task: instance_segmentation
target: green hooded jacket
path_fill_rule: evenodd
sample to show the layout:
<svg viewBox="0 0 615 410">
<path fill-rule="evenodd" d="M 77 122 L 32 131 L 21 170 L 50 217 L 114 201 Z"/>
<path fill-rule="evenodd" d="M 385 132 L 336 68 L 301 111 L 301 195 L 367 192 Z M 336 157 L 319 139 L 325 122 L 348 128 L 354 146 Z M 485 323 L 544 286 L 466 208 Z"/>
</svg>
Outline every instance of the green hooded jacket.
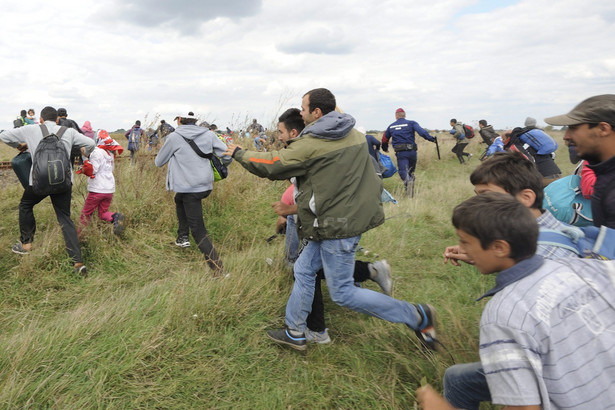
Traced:
<svg viewBox="0 0 615 410">
<path fill-rule="evenodd" d="M 286 149 L 270 152 L 258 152 L 243 150 L 237 150 L 234 155 L 235 159 L 251 173 L 274 180 L 280 180 L 296 177 L 297 226 L 299 237 L 317 241 L 346 238 L 359 235 L 384 223 L 384 213 L 381 201 L 382 181 L 377 175 L 369 154 L 365 138 L 361 133 L 353 129 L 355 121 L 350 115 L 331 112 L 306 127 L 298 137 L 290 141 Z"/>
</svg>

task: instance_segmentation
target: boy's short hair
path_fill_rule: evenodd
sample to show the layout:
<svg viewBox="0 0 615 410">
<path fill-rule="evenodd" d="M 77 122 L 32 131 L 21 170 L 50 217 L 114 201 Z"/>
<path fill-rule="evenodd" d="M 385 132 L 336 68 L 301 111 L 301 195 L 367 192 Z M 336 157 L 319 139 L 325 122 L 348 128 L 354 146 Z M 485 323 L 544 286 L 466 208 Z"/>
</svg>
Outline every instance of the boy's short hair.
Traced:
<svg viewBox="0 0 615 410">
<path fill-rule="evenodd" d="M 302 116 L 301 118 L 300 110 L 296 108 L 289 108 L 279 117 L 278 121 L 284 124 L 285 128 L 290 132 L 292 129 L 296 129 L 300 133 L 304 129 L 305 125 Z"/>
<path fill-rule="evenodd" d="M 454 227 L 478 239 L 483 249 L 487 249 L 494 240 L 503 240 L 510 245 L 510 253 L 509 257 L 517 262 L 528 258 L 535 254 L 537 247 L 537 242 L 539 229 L 536 220 L 527 207 L 510 195 L 496 192 L 489 192 L 472 197 L 458 205 L 453 212 L 452 222 Z"/>
<path fill-rule="evenodd" d="M 480 164 L 471 174 L 470 180 L 473 185 L 486 184 L 493 184 L 500 187 L 513 196 L 515 196 L 524 189 L 531 189 L 535 194 L 536 198 L 531 208 L 541 210 L 544 196 L 542 176 L 536 167 L 534 163 L 527 159 L 519 152 L 498 152 Z"/>
<path fill-rule="evenodd" d="M 480 125 L 487 126 L 488 124 L 486 120 L 482 119 L 479 122 Z"/>
</svg>

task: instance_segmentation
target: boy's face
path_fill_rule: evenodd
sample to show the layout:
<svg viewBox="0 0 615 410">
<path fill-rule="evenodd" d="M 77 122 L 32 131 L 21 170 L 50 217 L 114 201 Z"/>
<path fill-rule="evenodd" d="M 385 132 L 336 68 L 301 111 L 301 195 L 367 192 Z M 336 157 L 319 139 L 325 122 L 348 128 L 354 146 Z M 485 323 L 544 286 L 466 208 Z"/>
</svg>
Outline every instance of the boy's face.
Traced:
<svg viewBox="0 0 615 410">
<path fill-rule="evenodd" d="M 490 274 L 506 269 L 502 265 L 502 260 L 496 253 L 490 244 L 487 249 L 483 249 L 478 238 L 471 235 L 462 230 L 458 229 L 456 231 L 459 238 L 459 243 L 460 251 L 467 254 L 481 274 Z"/>
</svg>

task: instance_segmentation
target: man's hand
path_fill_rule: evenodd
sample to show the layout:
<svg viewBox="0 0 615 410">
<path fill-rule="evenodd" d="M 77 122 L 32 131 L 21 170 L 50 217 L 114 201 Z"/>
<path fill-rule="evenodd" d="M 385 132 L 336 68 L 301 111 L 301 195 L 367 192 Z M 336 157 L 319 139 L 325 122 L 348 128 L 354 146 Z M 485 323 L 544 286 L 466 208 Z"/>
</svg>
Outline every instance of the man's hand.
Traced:
<svg viewBox="0 0 615 410">
<path fill-rule="evenodd" d="M 443 255 L 444 257 L 444 264 L 450 261 L 452 265 L 457 266 L 461 266 L 460 261 L 473 265 L 474 265 L 474 262 L 466 253 L 462 253 L 458 245 L 454 246 L 450 246 L 446 248 Z"/>
<path fill-rule="evenodd" d="M 286 230 L 286 225 L 287 221 L 285 217 L 281 216 L 279 216 L 276 222 L 276 231 L 275 229 L 276 234 L 284 234 Z"/>
<path fill-rule="evenodd" d="M 23 152 L 27 150 L 28 148 L 28 147 L 27 143 L 22 143 L 17 146 L 17 150 L 20 152 Z"/>
<path fill-rule="evenodd" d="M 297 213 L 297 206 L 296 204 L 292 205 L 288 205 L 280 201 L 275 202 L 271 203 L 271 205 L 275 213 L 280 216 L 284 216 L 292 215 Z"/>
<path fill-rule="evenodd" d="M 232 157 L 232 156 L 236 149 L 243 149 L 242 147 L 236 144 L 230 144 L 227 146 L 227 150 L 223 153 L 223 156 L 228 156 Z"/>
</svg>

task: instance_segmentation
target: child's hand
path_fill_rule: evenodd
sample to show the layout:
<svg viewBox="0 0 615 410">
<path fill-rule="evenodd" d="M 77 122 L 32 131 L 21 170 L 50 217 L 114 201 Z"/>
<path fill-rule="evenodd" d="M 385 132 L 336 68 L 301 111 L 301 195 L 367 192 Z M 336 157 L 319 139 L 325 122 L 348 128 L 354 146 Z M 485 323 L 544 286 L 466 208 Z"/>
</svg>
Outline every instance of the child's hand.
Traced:
<svg viewBox="0 0 615 410">
<path fill-rule="evenodd" d="M 459 246 L 457 245 L 455 246 L 450 246 L 446 248 L 443 255 L 445 264 L 450 261 L 453 266 L 461 266 L 460 261 L 473 265 L 474 265 L 474 261 L 466 254 L 461 252 Z"/>
<path fill-rule="evenodd" d="M 428 384 L 420 387 L 416 390 L 417 400 L 422 409 L 427 410 L 455 410 L 440 394 L 435 391 L 431 385 Z"/>
</svg>

